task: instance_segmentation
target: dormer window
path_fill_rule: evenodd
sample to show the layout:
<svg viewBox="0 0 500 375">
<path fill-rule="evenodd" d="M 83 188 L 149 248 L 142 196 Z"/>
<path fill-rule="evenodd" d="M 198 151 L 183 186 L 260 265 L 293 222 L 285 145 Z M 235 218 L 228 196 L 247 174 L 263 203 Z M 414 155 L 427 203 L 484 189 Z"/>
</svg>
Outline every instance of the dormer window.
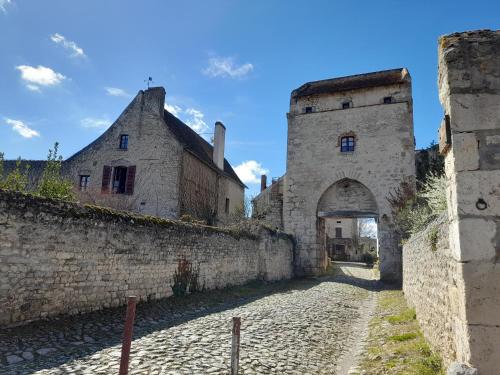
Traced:
<svg viewBox="0 0 500 375">
<path fill-rule="evenodd" d="M 383 103 L 386 104 L 390 104 L 394 101 L 393 100 L 392 96 L 388 96 L 383 98 Z"/>
<path fill-rule="evenodd" d="M 347 109 L 351 108 L 351 102 L 347 101 L 346 101 L 342 103 L 342 109 Z"/>
<path fill-rule="evenodd" d="M 353 136 L 345 136 L 341 138 L 341 152 L 353 152 L 355 148 L 355 137 Z"/>
<path fill-rule="evenodd" d="M 313 111 L 313 107 L 311 106 L 307 106 L 306 108 L 305 106 L 304 113 L 309 114 L 307 113 L 312 113 Z"/>
<path fill-rule="evenodd" d="M 119 149 L 126 150 L 128 149 L 128 135 L 124 134 L 123 133 L 120 137 Z"/>
</svg>

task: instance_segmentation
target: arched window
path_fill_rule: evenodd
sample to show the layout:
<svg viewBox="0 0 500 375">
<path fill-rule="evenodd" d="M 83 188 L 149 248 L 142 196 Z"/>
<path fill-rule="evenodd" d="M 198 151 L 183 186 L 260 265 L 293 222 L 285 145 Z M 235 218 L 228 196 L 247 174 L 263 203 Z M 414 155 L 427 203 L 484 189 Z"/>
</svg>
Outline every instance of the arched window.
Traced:
<svg viewBox="0 0 500 375">
<path fill-rule="evenodd" d="M 341 138 L 341 152 L 353 152 L 355 148 L 355 137 L 353 136 L 345 136 Z"/>
</svg>

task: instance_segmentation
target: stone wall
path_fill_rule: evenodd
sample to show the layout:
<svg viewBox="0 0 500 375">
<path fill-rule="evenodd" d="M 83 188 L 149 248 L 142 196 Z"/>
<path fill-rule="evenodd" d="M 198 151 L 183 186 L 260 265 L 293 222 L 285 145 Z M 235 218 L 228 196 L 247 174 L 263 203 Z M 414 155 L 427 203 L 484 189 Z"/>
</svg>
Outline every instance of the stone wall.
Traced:
<svg viewBox="0 0 500 375">
<path fill-rule="evenodd" d="M 172 277 L 177 267 L 178 260 L 184 257 L 194 265 L 199 265 L 201 283 L 208 289 L 240 284 L 256 279 L 277 280 L 292 277 L 293 246 L 290 236 L 255 225 L 225 229 L 195 225 L 152 217 L 132 215 L 95 207 L 59 202 L 0 190 L 0 325 L 21 323 L 61 314 L 74 314 L 124 304 L 128 295 L 137 295 L 141 300 L 163 298 L 171 295 Z"/>
<path fill-rule="evenodd" d="M 449 230 L 447 216 L 443 215 L 423 231 L 411 237 L 405 244 L 403 248 L 403 290 L 409 305 L 415 308 L 418 320 L 425 336 L 435 350 L 439 351 L 447 364 L 456 358 L 455 341 L 455 318 L 458 309 L 457 270 L 460 265 L 453 257 L 450 250 L 448 234 Z"/>
<path fill-rule="evenodd" d="M 269 225 L 274 228 L 283 229 L 283 185 L 284 177 L 280 177 L 280 178 L 272 182 L 272 184 L 265 189 L 257 196 L 252 201 L 252 217 Z"/>
<path fill-rule="evenodd" d="M 448 363 L 453 360 L 477 369 L 480 374 L 497 374 L 500 352 L 500 154 L 500 31 L 481 30 L 453 34 L 442 37 L 439 43 L 439 96 L 445 115 L 440 130 L 440 150 L 445 156 L 447 207 L 446 222 L 441 224 L 436 252 L 429 250 L 428 238 L 430 229 L 411 239 L 403 250 L 404 276 L 404 289 L 409 303 L 416 306 L 418 319 L 424 332 L 434 347 L 441 351 Z"/>
</svg>

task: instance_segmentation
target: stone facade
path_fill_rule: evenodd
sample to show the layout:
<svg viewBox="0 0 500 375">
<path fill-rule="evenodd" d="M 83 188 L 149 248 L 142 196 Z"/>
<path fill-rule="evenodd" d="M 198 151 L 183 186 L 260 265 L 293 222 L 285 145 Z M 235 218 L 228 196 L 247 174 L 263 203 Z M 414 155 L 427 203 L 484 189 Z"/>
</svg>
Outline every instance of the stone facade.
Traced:
<svg viewBox="0 0 500 375">
<path fill-rule="evenodd" d="M 447 35 L 440 39 L 439 58 L 439 93 L 445 116 L 440 134 L 445 136 L 439 141 L 445 154 L 448 200 L 448 216 L 450 223 L 450 245 L 453 257 L 460 265 L 457 270 L 460 280 L 458 284 L 461 300 L 455 322 L 457 360 L 477 367 L 481 374 L 492 374 L 498 372 L 498 359 L 500 355 L 500 315 L 498 311 L 500 302 L 500 182 L 500 31 L 484 30 Z"/>
<path fill-rule="evenodd" d="M 411 83 L 407 69 L 394 70 L 308 83 L 292 92 L 288 117 L 287 170 L 284 181 L 284 229 L 296 237 L 298 254 L 298 273 L 313 274 L 322 272 L 327 265 L 326 252 L 323 245 L 324 217 L 375 217 L 378 221 L 378 232 L 381 278 L 389 280 L 401 279 L 401 256 L 397 237 L 393 229 L 390 207 L 386 198 L 405 179 L 414 180 L 415 170 Z M 343 137 L 352 137 L 355 147 L 342 152 Z"/>
<path fill-rule="evenodd" d="M 254 225 L 224 229 L 138 215 L 131 215 L 97 207 L 83 206 L 34 197 L 0 190 L 0 326 L 21 323 L 62 314 L 72 314 L 125 304 L 127 295 L 136 295 L 142 300 L 163 298 L 172 295 L 173 276 L 179 259 L 184 258 L 199 268 L 199 283 L 209 289 L 241 284 L 257 279 L 276 280 L 292 277 L 293 247 L 292 240 L 285 234 Z"/>
<path fill-rule="evenodd" d="M 452 360 L 477 368 L 480 374 L 498 374 L 498 359 L 500 355 L 500 270 L 498 266 L 500 255 L 500 31 L 483 30 L 453 34 L 442 37 L 439 43 L 439 93 L 445 116 L 440 131 L 440 151 L 445 154 L 445 168 L 447 183 L 447 215 L 436 233 L 439 240 L 433 250 L 429 250 L 429 229 L 410 240 L 404 248 L 404 290 L 409 302 L 416 306 L 418 319 L 426 336 L 436 349 L 441 351 L 448 364 Z M 459 368 L 453 364 L 448 373 L 459 374 L 453 368 Z"/>
<path fill-rule="evenodd" d="M 63 173 L 75 183 L 80 201 L 145 214 L 168 218 L 178 218 L 185 213 L 212 224 L 227 224 L 233 221 L 235 214 L 240 211 L 243 204 L 245 186 L 240 180 L 224 156 L 225 127 L 219 122 L 215 124 L 217 150 L 180 120 L 164 109 L 165 91 L 161 86 L 139 92 L 114 123 L 96 140 L 63 162 Z M 28 161 L 30 168 L 30 187 L 34 189 L 46 162 L 40 161 Z M 5 174 L 15 168 L 15 161 L 6 161 Z"/>
<path fill-rule="evenodd" d="M 273 180 L 271 185 L 267 187 L 263 186 L 263 189 L 259 195 L 252 200 L 252 217 L 264 222 L 274 228 L 283 229 L 283 187 L 284 177 Z"/>
</svg>

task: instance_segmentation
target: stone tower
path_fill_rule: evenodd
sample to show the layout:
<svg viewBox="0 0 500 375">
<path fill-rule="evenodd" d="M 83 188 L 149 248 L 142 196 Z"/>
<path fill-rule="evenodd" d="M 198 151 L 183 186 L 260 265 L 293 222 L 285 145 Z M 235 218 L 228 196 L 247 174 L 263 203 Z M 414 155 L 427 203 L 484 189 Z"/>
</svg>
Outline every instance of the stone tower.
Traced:
<svg viewBox="0 0 500 375">
<path fill-rule="evenodd" d="M 291 93 L 290 110 L 288 115 L 287 169 L 284 185 L 283 221 L 285 231 L 295 235 L 297 242 L 296 272 L 300 274 L 316 274 L 325 269 L 327 262 L 325 247 L 325 221 L 337 218 L 375 218 L 378 224 L 378 235 L 381 279 L 398 280 L 401 276 L 401 257 L 398 240 L 394 232 L 390 208 L 387 199 L 388 194 L 406 180 L 413 184 L 415 174 L 411 79 L 406 68 L 378 72 L 306 83 Z"/>
</svg>

